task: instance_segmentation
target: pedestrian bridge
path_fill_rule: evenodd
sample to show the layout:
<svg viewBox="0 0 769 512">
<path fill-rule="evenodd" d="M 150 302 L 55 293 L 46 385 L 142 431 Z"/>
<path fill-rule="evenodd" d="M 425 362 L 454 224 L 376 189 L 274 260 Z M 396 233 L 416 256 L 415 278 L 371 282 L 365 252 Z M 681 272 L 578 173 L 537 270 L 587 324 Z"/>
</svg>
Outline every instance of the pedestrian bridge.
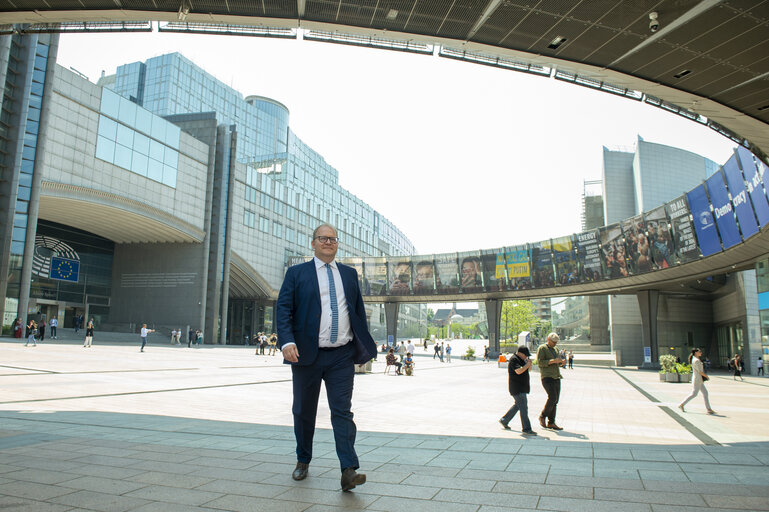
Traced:
<svg viewBox="0 0 769 512">
<path fill-rule="evenodd" d="M 660 207 L 617 223 L 580 233 L 521 245 L 454 253 L 378 258 L 349 258 L 339 260 L 357 269 L 365 302 L 373 303 L 478 301 L 483 300 L 536 298 L 552 296 L 635 293 L 646 290 L 675 290 L 720 274 L 751 268 L 755 262 L 769 254 L 769 204 L 764 163 L 742 147 L 738 147 L 734 155 L 714 174 L 702 184 L 687 193 Z M 305 260 L 294 259 L 290 264 Z"/>
</svg>

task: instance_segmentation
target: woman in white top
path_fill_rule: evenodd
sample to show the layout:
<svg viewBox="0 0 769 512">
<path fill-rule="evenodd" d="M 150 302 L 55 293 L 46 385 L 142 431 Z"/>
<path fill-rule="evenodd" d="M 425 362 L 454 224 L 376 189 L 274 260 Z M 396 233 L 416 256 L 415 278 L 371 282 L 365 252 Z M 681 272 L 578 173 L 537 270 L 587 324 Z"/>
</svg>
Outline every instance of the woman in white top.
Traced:
<svg viewBox="0 0 769 512">
<path fill-rule="evenodd" d="M 678 406 L 683 413 L 684 409 L 684 406 L 691 400 L 701 391 L 703 396 L 708 414 L 715 414 L 710 405 L 707 391 L 704 382 L 710 378 L 705 374 L 703 364 L 701 360 L 702 354 L 701 350 L 698 348 L 694 348 L 690 356 L 690 363 L 692 367 L 692 390 L 689 396 Z"/>
</svg>

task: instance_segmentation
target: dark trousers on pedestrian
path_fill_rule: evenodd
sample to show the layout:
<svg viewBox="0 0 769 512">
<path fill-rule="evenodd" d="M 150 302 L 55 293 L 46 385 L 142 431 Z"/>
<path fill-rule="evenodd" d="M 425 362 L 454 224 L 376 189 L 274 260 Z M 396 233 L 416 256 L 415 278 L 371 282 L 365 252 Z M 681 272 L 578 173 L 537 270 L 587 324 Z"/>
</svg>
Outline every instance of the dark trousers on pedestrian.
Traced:
<svg viewBox="0 0 769 512">
<path fill-rule="evenodd" d="M 764 371 L 763 367 L 759 367 L 757 372 L 757 374 L 764 375 Z"/>
<path fill-rule="evenodd" d="M 143 353 L 143 350 L 146 344 L 147 338 L 145 337 L 141 337 L 141 350 Z"/>
<path fill-rule="evenodd" d="M 312 449 L 321 383 L 325 382 L 326 393 L 331 414 L 331 421 L 337 454 L 342 469 L 351 468 L 359 469 L 359 462 L 354 446 L 357 431 L 351 410 L 351 403 L 354 379 L 353 341 L 343 346 L 333 349 L 320 349 L 316 360 L 312 365 L 306 366 L 291 365 L 293 381 L 293 402 L 294 430 L 297 443 L 297 461 L 309 464 L 312 458 Z"/>
<path fill-rule="evenodd" d="M 502 423 L 506 425 L 512 420 L 517 413 L 520 413 L 521 422 L 523 431 L 526 432 L 531 430 L 531 425 L 528 417 L 527 394 L 525 393 L 513 394 L 513 398 L 515 402 L 513 406 L 509 409 L 501 419 Z"/>
<path fill-rule="evenodd" d="M 542 379 L 542 384 L 547 394 L 548 398 L 540 416 L 546 418 L 549 423 L 556 424 L 556 409 L 559 398 L 561 385 L 560 379 L 546 377 Z"/>
<path fill-rule="evenodd" d="M 55 326 L 51 326 L 51 336 L 52 338 L 56 338 L 57 336 L 57 327 Z"/>
</svg>

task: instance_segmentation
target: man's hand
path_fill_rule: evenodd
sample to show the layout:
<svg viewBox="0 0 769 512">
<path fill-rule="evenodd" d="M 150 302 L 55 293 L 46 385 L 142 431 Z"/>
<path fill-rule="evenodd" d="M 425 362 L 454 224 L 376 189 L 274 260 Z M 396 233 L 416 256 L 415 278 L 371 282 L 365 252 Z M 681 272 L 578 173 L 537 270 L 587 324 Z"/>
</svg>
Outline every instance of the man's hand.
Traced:
<svg viewBox="0 0 769 512">
<path fill-rule="evenodd" d="M 294 344 L 285 346 L 282 350 L 283 357 L 288 361 L 294 363 L 298 362 L 299 353 L 296 345 Z"/>
</svg>

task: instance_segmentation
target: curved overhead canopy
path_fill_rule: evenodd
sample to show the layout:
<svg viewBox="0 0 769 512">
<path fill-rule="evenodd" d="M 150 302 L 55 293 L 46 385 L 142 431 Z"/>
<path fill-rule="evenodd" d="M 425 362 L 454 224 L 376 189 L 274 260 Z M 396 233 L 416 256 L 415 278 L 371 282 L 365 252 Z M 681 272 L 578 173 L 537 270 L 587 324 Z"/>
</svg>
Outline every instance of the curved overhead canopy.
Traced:
<svg viewBox="0 0 769 512">
<path fill-rule="evenodd" d="M 229 291 L 229 298 L 236 298 L 252 299 L 256 298 L 277 298 L 277 290 L 272 289 L 256 270 L 237 254 L 233 251 L 231 255 Z"/>
<path fill-rule="evenodd" d="M 205 235 L 203 231 L 154 207 L 116 195 L 75 186 L 43 181 L 39 210 L 39 218 L 72 226 L 98 235 L 118 243 L 167 243 L 202 242 Z"/>
<path fill-rule="evenodd" d="M 154 20 L 176 22 L 179 30 L 204 31 L 200 24 L 229 24 L 232 29 L 221 33 L 244 33 L 242 26 L 257 26 L 265 30 L 250 34 L 286 37 L 286 31 L 270 31 L 271 27 L 356 34 L 390 40 L 437 44 L 450 51 L 443 56 L 464 56 L 463 52 L 476 52 L 482 59 L 467 59 L 494 65 L 493 56 L 548 68 L 548 76 L 560 71 L 602 84 L 637 90 L 682 108 L 686 117 L 704 116 L 752 143 L 765 154 L 769 154 L 769 27 L 769 2 L 758 0 L 645 0 L 631 1 L 591 0 L 526 2 L 511 0 L 455 0 L 450 2 L 335 0 L 301 0 L 281 2 L 224 2 L 209 0 L 121 0 L 60 0 L 56 2 L 28 0 L 5 4 L 0 10 L 0 22 L 8 24 L 31 23 L 134 21 Z M 316 35 L 315 40 L 335 40 L 327 35 Z M 403 44 L 389 47 L 409 51 Z"/>
</svg>

